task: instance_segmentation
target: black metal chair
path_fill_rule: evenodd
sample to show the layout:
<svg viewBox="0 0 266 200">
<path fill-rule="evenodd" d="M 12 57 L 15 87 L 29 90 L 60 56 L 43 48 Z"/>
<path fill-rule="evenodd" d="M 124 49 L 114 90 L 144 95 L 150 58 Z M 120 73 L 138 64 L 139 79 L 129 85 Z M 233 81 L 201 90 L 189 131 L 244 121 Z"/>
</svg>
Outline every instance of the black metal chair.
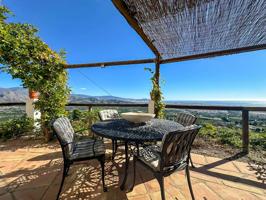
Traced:
<svg viewBox="0 0 266 200">
<path fill-rule="evenodd" d="M 193 200 L 195 199 L 194 196 L 190 179 L 189 166 L 189 161 L 191 146 L 198 132 L 201 127 L 196 125 L 191 125 L 193 126 L 186 127 L 182 130 L 168 133 L 169 134 L 164 135 L 161 146 L 155 145 L 145 146 L 138 151 L 134 153 L 133 161 L 134 173 L 133 183 L 132 190 L 135 184 L 136 168 L 136 161 L 138 160 L 142 164 L 153 172 L 160 185 L 161 192 L 161 196 L 162 200 L 165 200 L 164 183 L 164 177 L 169 175 L 176 171 L 185 169 L 188 183 L 190 192 Z"/>
<path fill-rule="evenodd" d="M 107 110 L 103 110 L 99 111 L 99 117 L 101 121 L 105 121 L 112 120 L 120 118 L 119 117 L 118 111 L 114 109 L 105 109 Z M 113 138 L 112 143 L 112 158 L 113 160 L 117 151 L 118 145 L 117 140 L 114 140 Z"/>
<path fill-rule="evenodd" d="M 179 112 L 181 113 L 177 113 L 175 116 L 175 121 L 183 125 L 184 126 L 189 126 L 195 124 L 195 123 L 197 119 L 195 116 L 189 113 Z"/>
<path fill-rule="evenodd" d="M 186 127 L 186 126 L 190 126 L 194 124 L 195 124 L 195 123 L 197 119 L 195 116 L 189 113 L 180 112 L 178 113 L 174 116 L 174 121 L 175 121 L 181 124 Z M 195 168 L 195 167 L 192 161 L 191 154 L 190 157 L 190 162 L 192 167 Z"/>
<path fill-rule="evenodd" d="M 94 159 L 98 159 L 101 165 L 103 190 L 104 192 L 107 191 L 104 180 L 105 149 L 104 144 L 102 140 L 91 139 L 87 138 L 87 139 L 78 140 L 78 135 L 74 131 L 68 118 L 62 117 L 57 119 L 52 123 L 52 127 L 59 141 L 62 150 L 63 158 L 64 162 L 63 175 L 58 194 L 57 195 L 57 199 L 59 199 L 60 195 L 64 182 L 66 176 L 67 176 L 70 166 L 74 163 L 81 161 L 89 160 Z"/>
</svg>

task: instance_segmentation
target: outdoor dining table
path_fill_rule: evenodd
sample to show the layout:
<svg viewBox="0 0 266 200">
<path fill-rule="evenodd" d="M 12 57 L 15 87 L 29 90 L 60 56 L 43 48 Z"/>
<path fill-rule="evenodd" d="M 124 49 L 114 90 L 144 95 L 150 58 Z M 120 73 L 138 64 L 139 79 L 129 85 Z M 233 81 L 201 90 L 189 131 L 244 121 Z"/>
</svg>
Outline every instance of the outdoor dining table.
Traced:
<svg viewBox="0 0 266 200">
<path fill-rule="evenodd" d="M 183 127 L 182 125 L 176 122 L 168 120 L 160 119 L 153 119 L 145 123 L 139 124 L 135 124 L 127 121 L 123 119 L 117 119 L 113 120 L 105 121 L 98 122 L 92 125 L 91 130 L 96 134 L 102 137 L 111 139 L 124 141 L 125 145 L 125 171 L 123 180 L 120 189 L 123 190 L 127 179 L 129 161 L 128 150 L 128 144 L 133 143 L 137 145 L 141 144 L 145 142 L 150 142 L 161 141 L 164 135 L 164 134 L 182 129 Z"/>
</svg>

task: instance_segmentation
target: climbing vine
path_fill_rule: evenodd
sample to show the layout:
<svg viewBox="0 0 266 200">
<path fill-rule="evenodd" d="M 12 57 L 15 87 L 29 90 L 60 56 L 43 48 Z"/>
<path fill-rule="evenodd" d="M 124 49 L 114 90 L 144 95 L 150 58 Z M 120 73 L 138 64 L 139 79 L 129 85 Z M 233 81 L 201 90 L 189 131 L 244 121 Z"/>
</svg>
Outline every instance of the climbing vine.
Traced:
<svg viewBox="0 0 266 200">
<path fill-rule="evenodd" d="M 149 71 L 152 75 L 151 79 L 152 83 L 152 89 L 150 93 L 151 100 L 155 101 L 154 102 L 154 111 L 156 115 L 157 118 L 164 118 L 165 114 L 165 104 L 163 102 L 163 96 L 159 82 L 158 78 L 160 75 L 161 74 L 157 74 L 150 68 L 145 68 L 145 70 Z"/>
<path fill-rule="evenodd" d="M 50 121 L 55 118 L 66 114 L 65 105 L 67 102 L 69 93 L 69 89 L 67 85 L 67 73 L 64 68 L 65 64 L 64 55 L 63 51 L 58 53 L 50 49 L 48 45 L 43 42 L 40 37 L 37 36 L 37 29 L 33 26 L 29 24 L 15 23 L 5 21 L 11 12 L 5 6 L 0 6 L 0 63 L 2 66 L 2 70 L 12 75 L 12 77 L 21 79 L 23 86 L 40 93 L 39 98 L 35 105 L 37 109 L 39 109 L 41 113 L 41 119 L 42 129 L 45 134 L 47 140 L 49 140 L 51 135 L 47 128 Z"/>
</svg>

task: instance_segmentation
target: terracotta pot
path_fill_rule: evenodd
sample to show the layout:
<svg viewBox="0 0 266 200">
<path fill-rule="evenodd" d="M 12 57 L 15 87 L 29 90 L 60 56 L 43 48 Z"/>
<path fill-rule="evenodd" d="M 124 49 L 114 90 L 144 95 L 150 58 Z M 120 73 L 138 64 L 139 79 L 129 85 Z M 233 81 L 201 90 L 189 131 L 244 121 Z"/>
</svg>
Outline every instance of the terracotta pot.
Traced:
<svg viewBox="0 0 266 200">
<path fill-rule="evenodd" d="M 29 98 L 32 99 L 38 99 L 39 94 L 38 93 L 38 92 L 31 90 L 29 90 Z"/>
</svg>

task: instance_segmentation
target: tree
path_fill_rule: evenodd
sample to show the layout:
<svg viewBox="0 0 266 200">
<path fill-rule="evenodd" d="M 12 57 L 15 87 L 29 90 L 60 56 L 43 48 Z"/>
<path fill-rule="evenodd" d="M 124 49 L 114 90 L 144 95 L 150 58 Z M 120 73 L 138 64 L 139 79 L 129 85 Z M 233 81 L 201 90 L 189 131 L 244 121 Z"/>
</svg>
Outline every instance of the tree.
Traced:
<svg viewBox="0 0 266 200">
<path fill-rule="evenodd" d="M 4 67 L 1 69 L 13 76 L 11 77 L 21 79 L 23 86 L 35 91 L 39 91 L 40 93 L 39 99 L 36 103 L 36 108 L 39 109 L 42 115 L 41 119 L 42 129 L 45 135 L 47 141 L 51 138 L 51 134 L 48 130 L 49 121 L 55 118 L 66 114 L 65 107 L 68 99 L 69 91 L 67 84 L 67 73 L 65 69 L 64 53 L 60 52 L 58 53 L 50 49 L 48 45 L 43 42 L 40 37 L 37 36 L 37 29 L 30 24 L 12 23 L 7 22 L 6 20 L 10 12 L 6 7 L 0 5 L 0 62 Z"/>
</svg>

